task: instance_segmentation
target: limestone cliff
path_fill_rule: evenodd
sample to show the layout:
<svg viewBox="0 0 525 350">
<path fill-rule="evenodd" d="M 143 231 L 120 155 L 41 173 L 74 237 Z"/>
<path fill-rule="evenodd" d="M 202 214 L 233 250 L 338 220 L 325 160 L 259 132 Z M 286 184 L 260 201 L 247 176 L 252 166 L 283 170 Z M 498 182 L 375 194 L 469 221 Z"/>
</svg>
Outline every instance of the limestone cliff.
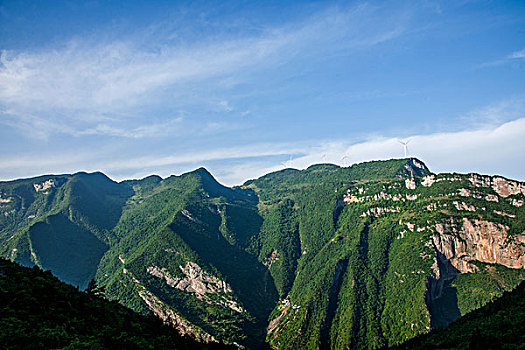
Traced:
<svg viewBox="0 0 525 350">
<path fill-rule="evenodd" d="M 151 266 L 146 269 L 148 273 L 158 278 L 164 279 L 169 286 L 195 295 L 198 299 L 203 300 L 208 303 L 213 303 L 227 307 L 237 312 L 241 313 L 245 311 L 233 298 L 232 289 L 230 285 L 205 271 L 198 265 L 192 262 L 188 262 L 185 267 L 179 267 L 184 276 L 182 277 L 174 277 L 164 268 L 160 268 L 156 266 Z M 210 298 L 212 294 L 218 296 L 214 299 Z"/>
<path fill-rule="evenodd" d="M 525 234 L 522 234 L 509 236 L 507 227 L 503 225 L 484 220 L 472 220 L 467 218 L 463 218 L 462 222 L 457 222 L 452 219 L 449 219 L 435 225 L 436 234 L 432 238 L 433 243 L 437 251 L 443 255 L 460 273 L 475 272 L 477 267 L 469 263 L 470 260 L 475 260 L 486 263 L 499 264 L 511 268 L 525 268 Z"/>
</svg>

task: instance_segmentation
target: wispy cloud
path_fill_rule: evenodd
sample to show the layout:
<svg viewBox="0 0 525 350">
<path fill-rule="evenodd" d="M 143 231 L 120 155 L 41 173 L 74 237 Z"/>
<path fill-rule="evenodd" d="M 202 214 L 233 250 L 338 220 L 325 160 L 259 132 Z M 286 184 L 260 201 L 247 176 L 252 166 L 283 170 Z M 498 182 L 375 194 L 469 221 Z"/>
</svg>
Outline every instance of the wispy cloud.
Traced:
<svg viewBox="0 0 525 350">
<path fill-rule="evenodd" d="M 477 68 L 483 68 L 488 67 L 499 66 L 507 64 L 525 59 L 525 48 L 522 49 L 514 52 L 513 52 L 505 57 L 492 61 L 484 63 L 478 66 Z"/>
<path fill-rule="evenodd" d="M 180 127 L 183 117 L 178 117 L 165 122 L 143 125 L 130 129 L 128 128 L 114 127 L 107 124 L 99 124 L 92 128 L 73 132 L 76 136 L 89 135 L 102 135 L 123 137 L 130 138 L 159 137 L 159 136 L 172 135 L 176 133 L 180 133 L 182 131 Z"/>
<path fill-rule="evenodd" d="M 287 167 L 303 169 L 315 163 L 328 162 L 343 166 L 364 161 L 397 158 L 403 157 L 403 149 L 396 138 L 375 135 L 359 143 L 351 143 L 345 140 L 333 140 L 329 142 L 257 144 L 172 155 L 150 155 L 131 158 L 120 158 L 107 154 L 105 160 L 91 153 L 76 155 L 57 154 L 43 157 L 0 158 L 0 167 L 3 179 L 16 172 L 17 177 L 48 173 L 101 170 L 118 180 L 155 173 L 164 176 L 192 170 L 200 166 L 206 165 L 220 181 L 228 185 L 238 185 L 251 178 L 284 168 L 283 161 Z M 523 181 L 523 149 L 525 149 L 525 117 L 515 120 L 493 125 L 455 132 L 424 134 L 402 135 L 411 140 L 409 144 L 409 156 L 415 156 L 426 162 L 433 172 L 476 172 L 502 175 Z"/>
<path fill-rule="evenodd" d="M 517 97 L 510 98 L 475 109 L 463 115 L 459 118 L 463 124 L 474 126 L 481 128 L 487 126 L 502 124 L 504 122 L 514 120 L 523 117 L 525 114 L 525 98 L 522 96 L 515 96 Z"/>
<path fill-rule="evenodd" d="M 0 63 L 0 122 L 14 126 L 41 137 L 55 133 L 79 135 L 94 134 L 130 137 L 150 134 L 144 131 L 147 113 L 159 108 L 184 109 L 196 97 L 193 107 L 202 105 L 208 96 L 198 89 L 208 89 L 214 84 L 219 88 L 218 78 L 236 81 L 250 70 L 259 70 L 286 62 L 305 54 L 311 55 L 313 46 L 318 54 L 359 48 L 376 45 L 402 35 L 408 19 L 403 15 L 377 26 L 378 9 L 367 5 L 359 5 L 349 9 L 333 8 L 282 26 L 265 28 L 250 37 L 221 37 L 211 36 L 196 43 L 173 42 L 169 40 L 171 34 L 151 27 L 132 37 L 118 40 L 74 39 L 60 46 L 34 51 L 1 51 Z M 218 104 L 228 113 L 234 109 L 225 99 Z"/>
<path fill-rule="evenodd" d="M 514 52 L 508 56 L 508 59 L 524 59 L 525 57 L 525 48 L 522 49 L 518 51 Z"/>
<path fill-rule="evenodd" d="M 220 109 L 221 108 L 225 110 L 225 111 L 230 112 L 234 110 L 235 109 L 231 106 L 230 105 L 228 101 L 224 100 L 223 100 L 219 102 Z"/>
</svg>

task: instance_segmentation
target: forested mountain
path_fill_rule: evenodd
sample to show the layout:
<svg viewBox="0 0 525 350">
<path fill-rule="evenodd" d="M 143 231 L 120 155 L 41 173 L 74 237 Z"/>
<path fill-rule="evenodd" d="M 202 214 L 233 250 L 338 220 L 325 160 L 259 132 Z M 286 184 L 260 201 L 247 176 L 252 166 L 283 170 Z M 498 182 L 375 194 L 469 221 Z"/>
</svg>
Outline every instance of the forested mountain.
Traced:
<svg viewBox="0 0 525 350">
<path fill-rule="evenodd" d="M 510 290 L 525 278 L 525 184 L 508 179 L 474 174 L 432 174 L 421 161 L 411 158 L 357 164 L 347 168 L 326 164 L 312 166 L 305 170 L 285 169 L 232 188 L 223 187 L 204 169 L 164 179 L 155 176 L 117 183 L 100 173 L 48 176 L 0 183 L 0 251 L 3 256 L 27 266 L 37 265 L 50 270 L 61 279 L 83 288 L 93 276 L 105 288 L 107 296 L 141 313 L 153 313 L 202 342 L 223 341 L 253 347 L 269 346 L 284 349 L 315 349 L 376 348 L 395 345 L 438 326 L 445 325 Z"/>
<path fill-rule="evenodd" d="M 234 349 L 234 347 L 220 344 L 202 344 L 188 337 L 183 337 L 175 330 L 156 318 L 143 316 L 121 305 L 115 301 L 111 302 L 102 298 L 102 290 L 93 285 L 87 292 L 82 292 L 72 286 L 60 281 L 48 271 L 43 271 L 37 267 L 29 268 L 21 266 L 4 259 L 0 258 L 0 344 L 2 349 L 168 349 Z"/>
<path fill-rule="evenodd" d="M 453 323 L 444 329 L 440 328 L 427 334 L 421 335 L 393 348 L 395 349 L 420 350 L 433 349 L 523 349 L 525 345 L 525 284 L 523 281 L 516 289 L 510 292 L 506 292 L 500 297 L 482 307 L 471 312 Z"/>
</svg>

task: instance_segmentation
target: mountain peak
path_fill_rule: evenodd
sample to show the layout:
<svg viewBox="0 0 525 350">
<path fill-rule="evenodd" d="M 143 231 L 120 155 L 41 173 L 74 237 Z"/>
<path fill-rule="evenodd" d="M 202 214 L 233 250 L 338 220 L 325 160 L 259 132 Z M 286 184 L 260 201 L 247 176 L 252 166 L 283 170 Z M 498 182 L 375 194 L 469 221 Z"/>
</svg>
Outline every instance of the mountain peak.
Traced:
<svg viewBox="0 0 525 350">
<path fill-rule="evenodd" d="M 419 177 L 424 176 L 430 173 L 431 173 L 427 166 L 426 167 L 425 163 L 418 159 L 413 157 L 406 159 L 406 164 L 405 162 L 404 168 L 406 171 L 405 175 L 409 175 L 412 177 Z"/>
<path fill-rule="evenodd" d="M 192 173 L 197 174 L 197 175 L 208 178 L 212 178 L 214 179 L 212 174 L 205 168 L 204 167 L 200 167 L 191 172 Z"/>
</svg>

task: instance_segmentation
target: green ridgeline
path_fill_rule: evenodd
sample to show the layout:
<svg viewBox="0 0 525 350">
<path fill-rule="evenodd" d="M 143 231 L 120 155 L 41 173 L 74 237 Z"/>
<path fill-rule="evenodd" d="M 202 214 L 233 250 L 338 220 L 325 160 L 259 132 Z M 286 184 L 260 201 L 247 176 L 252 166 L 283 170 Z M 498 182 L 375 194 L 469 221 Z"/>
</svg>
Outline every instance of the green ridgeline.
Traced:
<svg viewBox="0 0 525 350">
<path fill-rule="evenodd" d="M 141 315 L 117 303 L 106 300 L 94 288 L 87 292 L 82 292 L 70 285 L 60 281 L 48 271 L 44 271 L 37 267 L 31 268 L 24 267 L 0 258 L 0 342 L 2 349 L 176 349 L 211 349 L 234 348 L 219 344 L 203 344 L 182 336 L 174 329 L 165 325 L 158 319 Z"/>
<path fill-rule="evenodd" d="M 2 255 L 26 265 L 36 264 L 52 271 L 63 280 L 84 287 L 93 276 L 105 289 L 108 297 L 142 313 L 151 313 L 144 297 L 145 290 L 203 333 L 224 341 L 241 343 L 249 348 L 272 347 L 286 349 L 317 349 L 376 348 L 398 344 L 428 331 L 431 325 L 444 325 L 458 317 L 484 305 L 517 285 L 525 277 L 524 270 L 474 262 L 477 272 L 449 276 L 440 295 L 431 296 L 430 290 L 441 283 L 436 278 L 436 253 L 431 243 L 435 225 L 445 222 L 461 227 L 463 219 L 482 220 L 506 226 L 511 237 L 525 231 L 525 207 L 511 204 L 524 200 L 523 193 L 487 202 L 486 196 L 498 196 L 491 187 L 473 187 L 468 175 L 438 174 L 432 186 L 422 186 L 422 177 L 431 173 L 422 162 L 412 158 L 362 163 L 345 168 L 329 164 L 314 165 L 305 170 L 287 169 L 269 174 L 234 188 L 223 187 L 204 169 L 164 179 L 156 176 L 116 183 L 99 173 L 51 176 L 0 183 L 0 235 Z M 195 272 L 211 286 L 220 282 L 229 287 L 200 293 L 175 286 L 174 281 L 186 280 Z M 36 191 L 34 186 L 51 179 L 56 182 L 46 190 Z M 466 197 L 459 194 L 460 189 L 468 189 L 476 195 Z M 476 209 L 471 211 L 457 206 L 454 202 Z"/>
</svg>

